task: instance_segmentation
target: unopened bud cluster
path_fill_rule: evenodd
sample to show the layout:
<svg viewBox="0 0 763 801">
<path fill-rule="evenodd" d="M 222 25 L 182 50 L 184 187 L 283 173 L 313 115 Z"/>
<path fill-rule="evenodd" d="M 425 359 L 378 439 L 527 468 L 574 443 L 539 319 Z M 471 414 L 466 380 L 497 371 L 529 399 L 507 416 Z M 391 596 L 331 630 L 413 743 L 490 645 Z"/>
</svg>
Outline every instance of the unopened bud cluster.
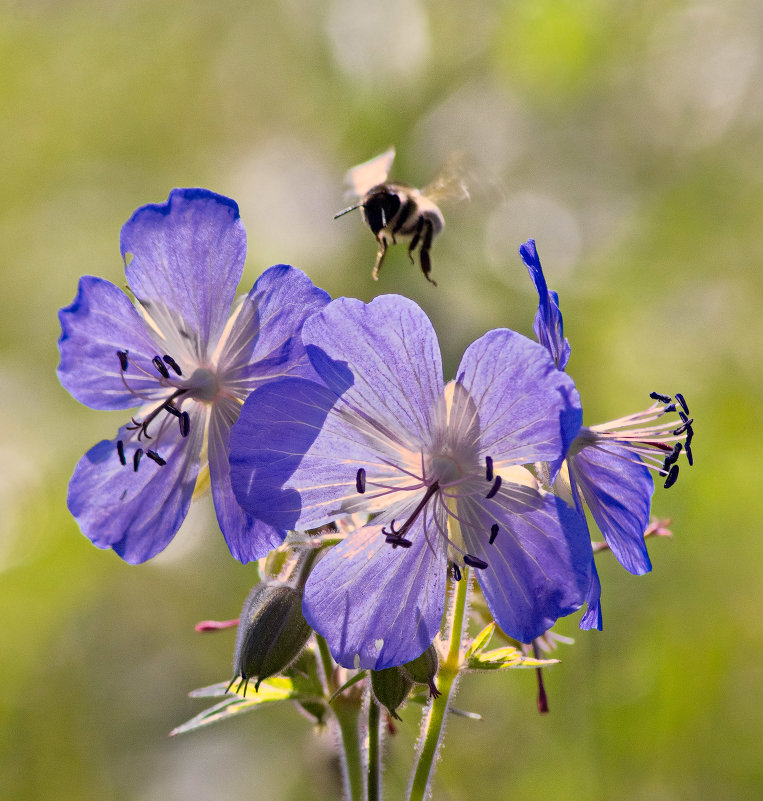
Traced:
<svg viewBox="0 0 763 801">
<path fill-rule="evenodd" d="M 263 680 L 284 670 L 295 660 L 306 644 L 312 632 L 302 613 L 302 590 L 276 582 L 263 582 L 256 585 L 250 593 L 243 607 L 238 627 L 234 657 L 234 677 L 229 687 L 240 677 L 239 690 L 243 687 L 245 693 L 250 678 L 256 680 L 255 691 Z"/>
<path fill-rule="evenodd" d="M 430 644 L 426 651 L 415 659 L 403 665 L 377 671 L 371 670 L 371 683 L 374 696 L 379 704 L 385 707 L 394 718 L 400 719 L 397 710 L 405 701 L 416 684 L 427 685 L 433 698 L 437 698 L 440 694 L 434 682 L 439 665 L 439 658 L 434 644 Z"/>
</svg>

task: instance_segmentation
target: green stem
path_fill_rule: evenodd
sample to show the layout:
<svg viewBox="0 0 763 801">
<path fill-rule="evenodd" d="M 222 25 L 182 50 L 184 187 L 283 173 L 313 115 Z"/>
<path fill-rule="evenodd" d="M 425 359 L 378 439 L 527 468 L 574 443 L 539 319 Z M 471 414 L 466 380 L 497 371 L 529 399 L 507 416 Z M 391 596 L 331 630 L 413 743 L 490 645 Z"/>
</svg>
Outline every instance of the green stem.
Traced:
<svg viewBox="0 0 763 801">
<path fill-rule="evenodd" d="M 343 785 L 347 801 L 365 801 L 364 786 L 364 769 L 360 738 L 359 721 L 361 702 L 354 694 L 350 696 L 344 694 L 337 697 L 329 706 L 334 715 L 341 739 L 341 743 L 338 749 Z M 327 697 L 331 697 L 338 688 L 333 661 L 326 640 L 316 633 L 317 647 L 325 682 Z"/>
<path fill-rule="evenodd" d="M 451 699 L 455 695 L 459 670 L 461 651 L 461 643 L 466 621 L 466 612 L 470 578 L 469 572 L 465 567 L 462 571 L 462 580 L 455 583 L 447 657 L 438 670 L 437 682 L 441 695 L 430 702 L 421 740 L 421 745 L 409 792 L 409 801 L 423 801 L 427 798 L 429 786 L 433 776 L 435 760 L 442 738 L 443 729 Z"/>
<path fill-rule="evenodd" d="M 381 757 L 381 733 L 380 729 L 381 721 L 380 708 L 373 697 L 369 697 L 369 746 L 367 775 L 368 801 L 381 801 L 382 794 L 381 787 L 381 773 L 380 769 Z"/>
<path fill-rule="evenodd" d="M 327 693 L 328 698 L 338 689 L 334 675 L 334 664 L 326 640 L 320 635 L 316 634 L 316 638 L 319 656 L 324 675 Z"/>
<path fill-rule="evenodd" d="M 360 704 L 354 700 L 339 696 L 331 705 L 337 721 L 341 737 L 341 747 L 338 752 L 342 771 L 343 783 L 348 801 L 364 801 L 364 769 L 360 743 L 359 722 Z"/>
</svg>

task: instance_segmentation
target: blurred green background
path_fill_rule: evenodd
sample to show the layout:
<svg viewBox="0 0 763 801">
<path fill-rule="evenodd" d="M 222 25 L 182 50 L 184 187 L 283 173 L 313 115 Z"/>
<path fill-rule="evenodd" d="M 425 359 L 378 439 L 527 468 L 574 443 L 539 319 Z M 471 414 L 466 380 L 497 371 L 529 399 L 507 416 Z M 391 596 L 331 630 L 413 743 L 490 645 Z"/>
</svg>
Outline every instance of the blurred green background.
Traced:
<svg viewBox="0 0 763 801">
<path fill-rule="evenodd" d="M 79 275 L 88 272 L 123 284 L 118 230 L 138 205 L 164 200 L 173 186 L 204 186 L 237 199 L 250 241 L 242 292 L 273 262 L 293 262 L 334 296 L 404 292 L 432 316 L 452 371 L 465 347 L 488 328 L 507 325 L 530 335 L 537 298 L 516 250 L 523 240 L 535 236 L 550 286 L 559 292 L 587 423 L 601 422 L 644 407 L 650 390 L 685 393 L 696 421 L 695 464 L 669 492 L 657 491 L 653 511 L 673 519 L 674 539 L 651 542 L 654 572 L 635 579 L 604 553 L 599 563 L 604 591 L 605 632 L 579 632 L 572 618 L 559 627 L 578 640 L 546 674 L 552 713 L 537 715 L 532 671 L 464 679 L 457 704 L 485 715 L 484 722 L 451 719 L 434 791 L 435 800 L 524 797 L 650 801 L 753 799 L 761 791 L 761 465 L 763 197 L 763 7 L 758 0 L 713 2 L 545 0 L 468 4 L 454 0 L 219 2 L 59 2 L 0 2 L 0 266 L 2 271 L 0 493 L 0 798 L 183 801 L 215 799 L 336 799 L 339 793 L 330 745 L 288 706 L 174 739 L 167 732 L 204 708 L 186 692 L 230 676 L 233 633 L 195 634 L 198 619 L 236 617 L 253 574 L 228 556 L 206 497 L 164 554 L 149 564 L 133 568 L 87 542 L 65 508 L 67 479 L 82 451 L 113 432 L 125 416 L 87 411 L 60 389 L 55 375 L 58 308 L 71 302 Z M 433 247 L 435 289 L 408 263 L 403 248 L 391 250 L 377 285 L 369 279 L 376 245 L 356 215 L 331 220 L 344 205 L 343 172 L 394 143 L 399 152 L 392 176 L 421 185 L 454 150 L 473 153 L 475 200 L 446 210 L 447 228 Z M 418 716 L 410 706 L 389 749 L 388 799 L 402 798 Z"/>
</svg>

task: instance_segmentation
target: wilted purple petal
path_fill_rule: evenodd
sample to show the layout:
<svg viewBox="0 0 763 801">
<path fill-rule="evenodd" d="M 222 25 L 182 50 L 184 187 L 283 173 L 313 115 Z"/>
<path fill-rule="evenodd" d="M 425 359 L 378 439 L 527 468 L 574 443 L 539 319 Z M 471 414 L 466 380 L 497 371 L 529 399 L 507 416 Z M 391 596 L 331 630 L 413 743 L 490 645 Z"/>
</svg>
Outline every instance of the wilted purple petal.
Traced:
<svg viewBox="0 0 763 801">
<path fill-rule="evenodd" d="M 539 304 L 534 323 L 534 331 L 539 341 L 549 352 L 558 368 L 564 370 L 569 360 L 571 349 L 568 341 L 563 334 L 563 322 L 558 303 L 558 296 L 555 292 L 548 290 L 534 240 L 530 239 L 520 247 L 519 252 L 528 270 L 538 292 L 539 298 Z"/>
</svg>

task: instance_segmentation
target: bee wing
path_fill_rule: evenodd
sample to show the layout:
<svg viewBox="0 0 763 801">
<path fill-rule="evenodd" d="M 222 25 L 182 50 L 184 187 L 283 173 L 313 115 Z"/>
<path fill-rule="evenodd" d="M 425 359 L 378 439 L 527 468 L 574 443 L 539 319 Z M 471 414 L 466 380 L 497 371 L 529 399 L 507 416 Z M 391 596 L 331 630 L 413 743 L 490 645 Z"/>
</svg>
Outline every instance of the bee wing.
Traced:
<svg viewBox="0 0 763 801">
<path fill-rule="evenodd" d="M 369 160 L 351 168 L 346 174 L 345 179 L 350 188 L 350 192 L 358 197 L 362 197 L 372 187 L 385 182 L 389 173 L 395 157 L 395 147 L 390 147 L 387 151 Z"/>
<path fill-rule="evenodd" d="M 446 201 L 456 202 L 471 199 L 469 188 L 471 183 L 466 152 L 456 152 L 449 157 L 434 177 L 420 192 L 435 203 Z"/>
</svg>

